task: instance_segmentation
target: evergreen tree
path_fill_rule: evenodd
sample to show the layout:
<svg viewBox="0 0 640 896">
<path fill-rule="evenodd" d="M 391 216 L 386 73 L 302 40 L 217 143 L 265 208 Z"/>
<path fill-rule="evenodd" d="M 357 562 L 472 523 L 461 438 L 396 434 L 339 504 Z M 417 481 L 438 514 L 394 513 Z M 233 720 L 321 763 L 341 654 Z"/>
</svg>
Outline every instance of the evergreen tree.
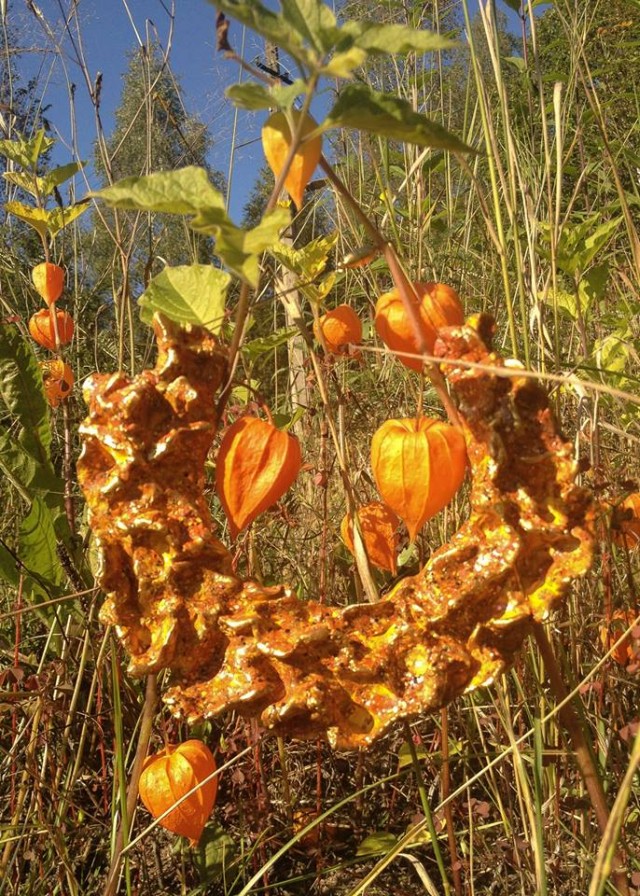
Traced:
<svg viewBox="0 0 640 896">
<path fill-rule="evenodd" d="M 104 185 L 123 178 L 194 165 L 209 169 L 209 174 L 218 187 L 222 186 L 222 176 L 210 170 L 206 158 L 211 145 L 211 139 L 204 124 L 185 110 L 180 87 L 159 49 L 153 46 L 141 48 L 130 55 L 129 65 L 124 77 L 120 104 L 115 114 L 115 127 L 110 137 L 96 147 L 94 165 Z M 95 292 L 102 297 L 117 294 L 123 282 L 129 293 L 138 295 L 151 277 L 168 264 L 173 265 L 212 261 L 212 239 L 194 234 L 180 217 L 118 213 L 117 222 L 114 212 L 102 207 L 94 215 L 88 240 L 87 273 Z M 119 282 L 114 282 L 113 271 L 118 271 Z"/>
</svg>

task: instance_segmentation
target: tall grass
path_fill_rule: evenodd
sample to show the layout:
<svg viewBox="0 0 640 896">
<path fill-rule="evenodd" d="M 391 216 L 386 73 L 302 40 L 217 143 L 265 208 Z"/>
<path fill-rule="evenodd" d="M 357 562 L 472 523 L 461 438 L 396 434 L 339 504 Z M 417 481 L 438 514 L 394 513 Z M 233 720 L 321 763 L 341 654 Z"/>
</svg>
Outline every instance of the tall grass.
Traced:
<svg viewBox="0 0 640 896">
<path fill-rule="evenodd" d="M 447 281 L 459 289 L 468 313 L 485 310 L 497 318 L 497 348 L 548 380 L 558 415 L 591 467 L 582 477 L 601 499 L 600 558 L 547 628 L 586 749 L 590 751 L 611 812 L 604 835 L 598 827 L 540 648 L 533 638 L 502 680 L 453 703 L 444 714 L 399 725 L 365 754 L 334 753 L 323 743 L 290 742 L 262 736 L 256 725 L 231 716 L 189 730 L 156 706 L 145 736 L 144 687 L 128 676 L 122 648 L 96 619 L 102 595 L 74 587 L 52 600 L 48 617 L 25 601 L 21 585 L 0 591 L 0 787 L 0 895 L 103 894 L 114 853 L 124 852 L 111 892 L 145 894 L 329 893 L 350 896 L 398 893 L 567 895 L 621 893 L 610 872 L 616 851 L 625 858 L 630 894 L 640 893 L 638 668 L 617 665 L 602 647 L 601 633 L 618 607 L 638 611 L 638 553 L 612 543 L 608 505 L 636 487 L 638 430 L 637 366 L 640 265 L 637 177 L 629 179 L 637 130 L 624 142 L 609 132 L 606 107 L 585 46 L 598 3 L 558 0 L 555 10 L 570 53 L 560 81 L 544 70 L 540 20 L 531 0 L 523 4 L 527 43 L 511 45 L 500 28 L 499 6 L 491 1 L 406 5 L 411 25 L 444 28 L 452 11 L 463 24 L 460 51 L 361 74 L 386 84 L 479 150 L 469 159 L 381 143 L 361 135 L 339 134 L 332 146 L 335 167 L 354 197 L 401 251 L 411 277 Z M 300 424 L 309 466 L 292 497 L 236 545 L 237 568 L 266 582 L 296 581 L 300 595 L 343 604 L 363 597 L 355 566 L 337 534 L 346 506 L 345 481 L 359 503 L 375 497 L 367 453 L 371 432 L 383 419 L 441 410 L 434 390 L 422 388 L 377 344 L 370 324 L 361 363 L 310 365 L 303 351 L 300 362 L 312 405 Z M 158 747 L 162 730 L 171 739 L 200 736 L 217 749 L 222 771 L 218 805 L 199 847 L 192 850 L 157 827 L 139 805 L 127 804 L 127 787 L 141 736 Z M 140 370 L 149 350 L 138 341 L 134 298 L 128 286 L 132 244 L 124 244 L 114 218 L 114 322 L 101 327 L 83 291 L 88 239 L 79 222 L 58 249 L 73 276 L 73 313 L 80 328 L 71 359 L 79 381 L 94 367 Z M 566 245 L 589 214 L 598 225 L 620 216 L 620 224 L 588 264 L 609 267 L 607 285 L 588 308 L 580 305 L 579 283 L 566 266 Z M 3 315 L 27 319 L 34 309 L 26 279 L 31 259 L 11 252 L 12 222 L 8 222 L 0 276 Z M 390 287 L 389 272 L 381 261 L 341 274 L 332 295 L 370 317 L 375 297 Z M 426 528 L 402 570 L 410 573 L 454 532 L 466 513 L 464 495 Z M 338 236 L 336 259 L 361 248 L 366 238 L 342 200 L 325 189 L 317 200 Z M 261 388 L 284 415 L 293 411 L 282 349 L 260 361 Z M 34 20 L 39 40 L 71 83 L 63 52 L 70 35 L 40 14 Z M 10 544 L 24 503 L 5 481 L 1 537 Z M 82 24 L 73 5 L 68 16 L 86 92 L 94 89 L 90 60 L 82 54 Z M 78 395 L 66 421 L 75 452 L 83 406 Z M 66 425 L 59 414 L 53 418 L 56 459 L 61 463 Z M 96 142 L 108 173 L 107 141 L 96 101 Z M 11 20 L 4 17 L 5 65 L 13 72 Z M 282 311 L 272 307 L 268 327 L 283 325 Z M 391 582 L 374 572 L 374 587 L 384 593 Z M 309 324 L 313 313 L 300 295 L 300 311 Z M 92 553 L 87 526 L 80 524 L 78 534 Z M 232 159 L 216 158 L 216 167 L 232 170 Z M 397 13 L 395 5 L 383 3 L 376 14 Z M 249 307 L 259 327 L 262 307 Z M 589 147 L 581 142 L 585 132 L 596 135 Z M 77 181 L 77 196 L 90 185 Z"/>
</svg>

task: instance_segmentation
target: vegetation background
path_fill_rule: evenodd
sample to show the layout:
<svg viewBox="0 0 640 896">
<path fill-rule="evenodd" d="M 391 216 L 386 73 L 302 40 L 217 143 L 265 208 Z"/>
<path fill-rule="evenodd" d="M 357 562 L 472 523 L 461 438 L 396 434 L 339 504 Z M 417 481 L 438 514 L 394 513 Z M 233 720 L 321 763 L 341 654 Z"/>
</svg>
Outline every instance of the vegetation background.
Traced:
<svg viewBox="0 0 640 896">
<path fill-rule="evenodd" d="M 334 131 L 325 152 L 360 205 L 397 246 L 412 277 L 446 282 L 458 290 L 468 314 L 486 310 L 497 320 L 497 349 L 547 378 L 558 416 L 584 462 L 583 478 L 599 501 L 599 557 L 548 628 L 568 687 L 580 696 L 582 718 L 610 804 L 618 806 L 610 834 L 625 858 L 629 894 L 640 894 L 638 651 L 622 656 L 613 643 L 628 627 L 638 641 L 638 550 L 616 536 L 615 506 L 639 488 L 640 216 L 640 9 L 636 0 L 557 0 L 553 3 L 450 0 L 363 2 L 347 0 L 337 9 L 344 16 L 400 23 L 456 37 L 455 49 L 369 61 L 356 77 L 403 98 L 479 151 L 467 157 L 347 131 Z M 155 827 L 141 807 L 135 812 L 118 892 L 206 894 L 278 893 L 377 894 L 613 894 L 622 892 L 607 874 L 604 848 L 535 643 L 531 642 L 501 681 L 457 701 L 441 714 L 400 725 L 366 753 L 338 753 L 327 746 L 263 737 L 255 725 L 231 717 L 187 729 L 158 709 L 152 744 L 201 736 L 224 764 L 216 810 L 197 849 Z M 16 460 L 17 405 L 5 393 L 0 419 L 0 788 L 0 894 L 102 894 L 126 803 L 126 786 L 139 729 L 145 686 L 126 675 L 126 659 L 116 639 L 96 618 L 103 596 L 91 586 L 91 544 L 73 468 L 84 405 L 79 390 L 47 419 L 51 469 L 28 470 Z M 40 157 L 43 168 L 86 159 L 86 114 L 79 130 L 74 108 L 80 92 L 92 111 L 92 159 L 58 194 L 65 207 L 84 196 L 89 185 L 193 164 L 204 166 L 219 187 L 252 177 L 242 210 L 233 194 L 232 212 L 247 225 L 257 222 L 274 182 L 242 143 L 259 140 L 260 115 L 237 113 L 214 83 L 201 84 L 221 108 L 215 135 L 198 119 L 172 70 L 172 17 L 195 16 L 213 30 L 211 7 L 157 8 L 165 28 L 131 26 L 130 53 L 113 64 L 126 71 L 112 127 L 104 127 L 100 77 L 84 48 L 83 3 L 35 4 L 0 3 L 3 45 L 0 63 L 0 127 L 4 140 L 70 131 L 70 145 L 55 144 Z M 237 380 L 257 390 L 280 422 L 289 422 L 303 439 L 305 471 L 285 500 L 234 543 L 237 570 L 268 583 L 294 581 L 301 597 L 348 603 L 360 594 L 354 562 L 339 538 L 344 493 L 308 353 L 274 294 L 283 272 L 266 263 Z M 77 325 L 67 357 L 79 384 L 93 370 L 138 372 L 152 361 L 151 333 L 140 323 L 135 299 L 163 265 L 215 260 L 213 243 L 187 229 L 180 218 L 110 211 L 94 203 L 54 240 L 52 257 L 68 270 L 64 303 Z M 368 458 L 371 433 L 386 418 L 440 411 L 435 393 L 383 351 L 370 325 L 376 297 L 392 286 L 387 266 L 378 259 L 366 267 L 339 272 L 324 304 L 350 303 L 366 323 L 361 361 L 322 361 L 359 501 L 376 498 Z M 4 328 L 28 343 L 26 322 L 41 305 L 30 282 L 31 267 L 43 258 L 39 237 L 14 215 L 2 215 L 0 302 Z M 367 241 L 330 185 L 319 178 L 296 222 L 298 244 L 335 232 L 334 264 Z M 464 491 L 401 555 L 401 575 L 412 573 L 456 530 L 467 509 Z M 232 24 L 233 46 L 251 63 L 268 64 L 262 39 Z M 63 524 L 54 514 L 63 488 L 75 522 L 73 557 L 55 547 Z M 36 52 L 66 72 L 67 110 L 45 67 L 32 64 Z M 2 203 L 25 200 L 19 181 L 1 179 Z M 336 85 L 328 81 L 312 107 L 320 119 Z M 233 417 L 254 392 L 237 390 L 227 412 Z M 414 839 L 407 832 L 423 820 L 428 832 Z M 211 505 L 224 535 L 225 519 L 214 497 Z M 380 572 L 376 583 L 385 592 L 393 582 Z M 228 60 L 229 82 L 244 75 Z M 294 68 L 283 54 L 278 64 L 284 74 Z"/>
</svg>

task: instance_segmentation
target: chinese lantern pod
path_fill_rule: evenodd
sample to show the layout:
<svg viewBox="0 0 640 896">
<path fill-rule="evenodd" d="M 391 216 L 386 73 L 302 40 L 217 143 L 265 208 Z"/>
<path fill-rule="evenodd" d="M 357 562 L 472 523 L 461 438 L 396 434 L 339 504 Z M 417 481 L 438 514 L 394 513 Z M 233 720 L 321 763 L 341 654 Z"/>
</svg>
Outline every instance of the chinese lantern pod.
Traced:
<svg viewBox="0 0 640 896">
<path fill-rule="evenodd" d="M 329 352 L 338 352 L 350 344 L 359 344 L 362 339 L 362 325 L 358 316 L 350 306 L 342 304 L 322 315 L 313 325 L 314 334 L 319 342 L 321 332 Z"/>
<path fill-rule="evenodd" d="M 216 466 L 216 488 L 230 525 L 233 538 L 248 525 L 261 513 L 277 502 L 295 481 L 301 466 L 301 451 L 299 442 L 296 437 L 276 428 L 273 424 L 253 417 L 243 417 L 234 423 L 226 432 L 219 449 Z"/>
<path fill-rule="evenodd" d="M 380 502 L 372 502 L 356 510 L 368 558 L 373 565 L 395 574 L 397 570 L 397 553 L 400 541 L 398 531 L 400 521 L 398 517 L 391 509 Z M 354 554 L 353 529 L 352 519 L 347 513 L 342 521 L 340 530 L 342 538 L 350 552 Z"/>
<path fill-rule="evenodd" d="M 302 207 L 304 191 L 319 163 L 322 151 L 322 139 L 320 135 L 300 144 L 295 152 L 284 183 L 286 189 L 298 209 Z M 278 110 L 269 117 L 262 130 L 262 141 L 265 157 L 277 181 L 287 158 L 291 144 L 291 132 L 286 115 Z M 302 139 L 316 129 L 319 124 L 309 115 L 305 113 L 301 133 Z M 302 113 L 296 110 L 290 111 L 297 131 Z"/>
<path fill-rule="evenodd" d="M 50 406 L 55 408 L 70 395 L 75 380 L 73 372 L 70 366 L 61 360 L 56 359 L 49 361 L 44 361 L 40 363 L 43 377 L 43 385 L 46 399 Z"/>
<path fill-rule="evenodd" d="M 64 284 L 64 269 L 57 265 L 49 262 L 43 262 L 32 268 L 32 280 L 38 293 L 49 306 L 56 302 L 63 292 Z"/>
<path fill-rule="evenodd" d="M 372 439 L 371 458 L 374 477 L 382 499 L 406 523 L 412 542 L 425 523 L 449 503 L 461 485 L 465 475 L 467 459 L 464 437 L 460 428 L 432 419 L 423 417 L 387 421 L 377 430 Z"/>
<path fill-rule="evenodd" d="M 634 548 L 640 545 L 640 493 L 636 492 L 629 495 L 619 504 L 614 509 L 614 525 L 611 531 L 614 543 L 621 547 Z"/>
<path fill-rule="evenodd" d="M 350 253 L 342 259 L 341 267 L 351 269 L 355 269 L 367 266 L 379 255 L 380 250 L 376 247 L 366 247 L 354 253 Z"/>
<path fill-rule="evenodd" d="M 635 667 L 640 665 L 640 627 L 632 627 L 638 614 L 631 610 L 618 610 L 612 616 L 609 624 L 601 627 L 600 632 L 600 640 L 605 650 L 609 651 L 627 629 L 632 628 L 627 635 L 612 651 L 611 658 L 618 664 L 624 667 Z"/>
<path fill-rule="evenodd" d="M 218 777 L 205 781 L 216 769 L 216 761 L 207 746 L 199 740 L 190 740 L 176 746 L 169 746 L 145 760 L 139 783 L 139 792 L 142 802 L 153 817 L 158 818 L 188 793 L 186 797 L 158 823 L 169 831 L 189 838 L 193 846 L 197 843 L 215 804 L 218 786 Z"/>
<path fill-rule="evenodd" d="M 401 353 L 420 354 L 419 340 L 412 320 L 407 311 L 406 305 L 398 289 L 395 288 L 379 297 L 375 312 L 375 325 L 377 333 L 384 343 L 392 352 L 397 353 L 400 361 L 409 368 L 421 372 L 424 364 L 419 358 L 404 357 Z M 443 327 L 462 325 L 464 321 L 464 313 L 458 294 L 450 287 L 444 284 L 433 282 L 412 283 L 418 299 L 412 299 L 420 321 L 424 343 L 428 352 L 432 353 L 438 330 Z"/>
<path fill-rule="evenodd" d="M 57 348 L 55 335 L 54 318 L 55 314 L 60 347 L 72 341 L 74 333 L 74 322 L 72 317 L 65 311 L 53 307 L 49 309 L 42 309 L 30 318 L 28 326 L 30 334 L 36 343 L 54 352 Z"/>
</svg>

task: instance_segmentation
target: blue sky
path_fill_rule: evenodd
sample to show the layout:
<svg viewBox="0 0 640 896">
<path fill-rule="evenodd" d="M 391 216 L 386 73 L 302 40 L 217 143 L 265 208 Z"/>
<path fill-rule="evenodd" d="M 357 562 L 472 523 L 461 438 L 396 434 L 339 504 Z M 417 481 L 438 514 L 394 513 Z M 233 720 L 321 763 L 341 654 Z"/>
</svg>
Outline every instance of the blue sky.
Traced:
<svg viewBox="0 0 640 896">
<path fill-rule="evenodd" d="M 69 0 L 39 0 L 38 6 L 45 20 L 45 24 L 15 0 L 8 9 L 9 25 L 27 50 L 19 63 L 25 78 L 35 76 L 45 93 L 45 102 L 51 106 L 47 114 L 59 137 L 56 161 L 62 163 L 72 158 L 72 119 L 69 102 L 69 83 L 75 83 L 77 138 L 81 158 L 90 159 L 96 134 L 94 115 L 82 69 L 78 63 L 79 41 L 70 39 L 61 11 L 69 7 Z M 210 162 L 227 177 L 231 155 L 234 117 L 232 108 L 224 96 L 224 88 L 238 80 L 238 67 L 215 52 L 215 7 L 204 0 L 177 0 L 171 51 L 172 68 L 182 85 L 186 107 L 208 126 L 214 139 Z M 82 50 L 92 82 L 102 72 L 101 111 L 105 131 L 109 133 L 113 123 L 113 114 L 120 100 L 122 75 L 127 66 L 127 52 L 156 36 L 165 47 L 171 33 L 166 0 L 81 0 L 78 4 Z M 260 166 L 259 131 L 265 113 L 249 113 L 241 111 L 238 116 L 231 194 L 231 213 L 238 219 L 256 173 Z M 264 45 L 258 36 L 247 32 L 243 55 L 249 62 L 262 54 Z M 508 14 L 510 26 L 519 30 L 519 19 L 501 0 L 497 4 Z M 234 48 L 241 51 L 242 29 L 237 26 L 231 31 Z M 52 51 L 55 44 L 62 50 L 62 54 Z M 84 189 L 78 184 L 80 196 Z"/>
</svg>

